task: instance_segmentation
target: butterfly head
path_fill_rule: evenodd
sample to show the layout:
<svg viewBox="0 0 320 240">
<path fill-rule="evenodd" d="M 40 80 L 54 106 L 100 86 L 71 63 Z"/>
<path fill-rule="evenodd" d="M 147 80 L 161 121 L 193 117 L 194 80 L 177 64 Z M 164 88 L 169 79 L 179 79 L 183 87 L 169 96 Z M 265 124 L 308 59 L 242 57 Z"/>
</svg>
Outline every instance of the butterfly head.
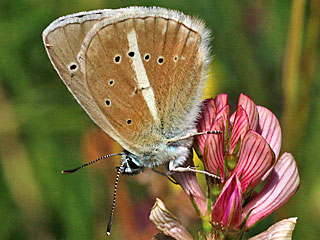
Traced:
<svg viewBox="0 0 320 240">
<path fill-rule="evenodd" d="M 141 161 L 141 158 L 125 150 L 124 150 L 121 157 L 121 165 L 123 165 L 123 169 L 122 169 L 121 173 L 125 175 L 135 175 L 143 171 L 144 167 Z"/>
<path fill-rule="evenodd" d="M 125 149 L 121 154 L 121 164 L 122 168 L 121 173 L 125 175 L 135 175 L 142 172 L 145 167 L 154 169 L 163 164 L 167 164 L 171 162 L 170 164 L 175 167 L 179 166 L 185 162 L 186 158 L 189 154 L 193 140 L 193 138 L 189 138 L 180 140 L 175 142 L 169 143 L 167 141 L 163 143 L 158 145 L 150 152 L 144 153 L 140 155 L 135 155 Z"/>
</svg>

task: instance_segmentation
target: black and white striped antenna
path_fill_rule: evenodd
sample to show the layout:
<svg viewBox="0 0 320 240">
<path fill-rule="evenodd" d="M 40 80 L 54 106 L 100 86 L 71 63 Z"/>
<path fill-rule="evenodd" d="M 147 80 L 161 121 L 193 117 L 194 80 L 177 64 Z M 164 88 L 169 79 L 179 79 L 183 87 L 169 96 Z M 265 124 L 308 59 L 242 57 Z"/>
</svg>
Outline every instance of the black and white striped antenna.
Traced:
<svg viewBox="0 0 320 240">
<path fill-rule="evenodd" d="M 111 154 L 103 156 L 97 159 L 90 162 L 84 164 L 76 168 L 68 170 L 64 170 L 60 173 L 64 174 L 68 174 L 73 173 L 87 166 L 91 165 L 100 161 L 109 157 L 118 155 L 122 155 L 122 153 L 118 153 L 114 154 Z"/>
<path fill-rule="evenodd" d="M 108 223 L 106 231 L 106 235 L 109 236 L 111 232 L 112 222 L 115 209 L 116 201 L 117 190 L 119 178 L 121 173 L 122 173 L 124 167 L 124 163 L 123 162 L 119 168 L 118 166 L 117 173 L 115 181 L 113 197 L 113 201 L 112 206 Z"/>
<path fill-rule="evenodd" d="M 106 231 L 107 236 L 109 236 L 111 231 L 113 217 L 115 209 L 116 201 L 117 189 L 120 175 L 122 172 L 124 168 L 124 163 L 122 163 L 120 167 L 117 167 L 117 173 L 115 181 L 114 189 L 112 206 L 108 223 Z M 64 170 L 60 173 L 64 174 L 68 174 L 73 173 L 87 166 L 91 165 L 109 157 L 118 155 L 122 155 L 124 153 L 120 152 L 122 153 L 111 154 L 103 156 L 97 159 L 90 162 L 84 164 L 80 166 L 73 169 L 68 170 Z"/>
</svg>

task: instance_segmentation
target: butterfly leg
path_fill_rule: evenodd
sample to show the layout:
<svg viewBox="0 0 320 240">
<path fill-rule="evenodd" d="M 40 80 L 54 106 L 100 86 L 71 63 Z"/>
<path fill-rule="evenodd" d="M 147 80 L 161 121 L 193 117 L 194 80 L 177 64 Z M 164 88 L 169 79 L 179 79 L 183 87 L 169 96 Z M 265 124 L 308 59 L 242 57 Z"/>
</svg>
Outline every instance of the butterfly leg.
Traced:
<svg viewBox="0 0 320 240">
<path fill-rule="evenodd" d="M 171 170 L 170 169 L 170 174 L 172 174 L 178 172 L 191 172 L 203 174 L 209 176 L 213 178 L 220 179 L 220 177 L 216 175 L 210 173 L 206 171 L 198 170 L 197 171 L 196 167 L 186 166 L 188 167 L 177 167 Z"/>
<path fill-rule="evenodd" d="M 183 172 L 191 172 L 203 174 L 209 176 L 213 178 L 220 179 L 220 177 L 214 174 L 210 173 L 206 171 L 199 170 L 195 169 L 198 167 L 193 166 L 189 166 L 183 167 L 179 166 L 175 166 L 174 161 L 171 161 L 170 160 L 168 168 L 169 167 L 168 175 L 171 175 L 178 172 L 182 173 Z"/>
<path fill-rule="evenodd" d="M 175 184 L 179 184 L 167 173 L 165 173 L 152 168 L 152 171 L 162 176 L 167 177 L 167 179 L 171 182 Z"/>
<path fill-rule="evenodd" d="M 221 134 L 222 132 L 223 131 L 215 130 L 213 131 L 207 131 L 194 133 L 188 134 L 188 135 L 176 138 L 168 139 L 166 143 L 168 144 L 166 145 L 169 145 L 173 143 L 178 141 L 183 140 L 196 136 L 208 134 Z"/>
</svg>

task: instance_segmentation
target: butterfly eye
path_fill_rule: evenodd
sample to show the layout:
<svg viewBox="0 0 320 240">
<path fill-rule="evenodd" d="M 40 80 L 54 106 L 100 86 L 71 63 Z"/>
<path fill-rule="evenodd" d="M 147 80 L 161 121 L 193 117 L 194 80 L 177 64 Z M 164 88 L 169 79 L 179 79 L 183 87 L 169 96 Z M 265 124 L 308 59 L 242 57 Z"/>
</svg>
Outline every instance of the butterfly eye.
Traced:
<svg viewBox="0 0 320 240">
<path fill-rule="evenodd" d="M 131 172 L 135 172 L 133 171 L 141 168 L 140 167 L 137 163 L 138 163 L 134 158 L 130 157 L 129 157 L 126 159 Z"/>
</svg>

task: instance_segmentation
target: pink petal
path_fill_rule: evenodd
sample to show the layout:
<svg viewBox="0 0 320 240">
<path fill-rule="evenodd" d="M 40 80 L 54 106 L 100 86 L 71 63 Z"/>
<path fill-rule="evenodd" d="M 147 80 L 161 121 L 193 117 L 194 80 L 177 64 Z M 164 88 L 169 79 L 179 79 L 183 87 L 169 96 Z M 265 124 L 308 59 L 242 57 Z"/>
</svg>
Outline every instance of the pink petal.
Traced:
<svg viewBox="0 0 320 240">
<path fill-rule="evenodd" d="M 240 185 L 238 189 L 236 186 L 229 200 L 228 205 L 223 218 L 222 221 L 222 225 L 235 228 L 239 226 L 240 221 L 241 217 L 242 204 L 240 200 L 241 198 L 241 192 L 238 190 L 242 189 Z"/>
<path fill-rule="evenodd" d="M 242 106 L 242 107 L 246 112 L 248 116 L 250 127 L 250 129 L 256 131 L 259 121 L 259 116 L 257 108 L 254 102 L 247 96 L 243 94 L 240 94 L 238 105 Z"/>
<path fill-rule="evenodd" d="M 222 109 L 221 109 L 217 115 L 217 118 L 214 124 L 210 130 L 218 130 L 222 131 L 222 134 L 210 134 L 207 139 L 205 146 L 203 157 L 203 161 L 205 165 L 207 171 L 208 171 L 214 174 L 217 174 L 219 169 L 221 180 L 223 183 L 224 179 L 224 148 L 223 150 L 224 142 L 224 138 L 226 123 L 227 120 L 228 122 L 229 112 L 229 106 L 226 106 Z"/>
<path fill-rule="evenodd" d="M 223 142 L 223 134 L 211 134 L 207 139 L 205 148 L 204 153 L 203 161 L 205 165 L 205 169 L 211 173 L 216 174 L 218 173 L 218 169 L 219 167 L 220 176 L 223 180 L 224 164 Z M 215 123 L 214 130 L 221 130 L 222 123 L 222 119 L 220 118 L 219 117 L 219 121 Z"/>
<path fill-rule="evenodd" d="M 240 138 L 241 141 L 247 132 L 249 129 L 249 122 L 248 117 L 244 109 L 240 106 L 239 106 L 236 112 L 236 113 L 232 130 L 231 140 L 229 150 L 229 154 L 233 154 L 233 152 Z"/>
<path fill-rule="evenodd" d="M 250 203 L 245 206 L 242 215 L 243 220 L 250 211 L 251 211 L 250 215 L 247 220 L 246 227 L 248 228 L 254 225 L 257 221 L 266 217 L 281 206 L 291 198 L 291 196 L 295 193 L 299 186 L 300 180 L 296 163 L 293 157 L 290 153 L 284 153 L 279 160 L 262 190 L 259 193 Z"/>
<path fill-rule="evenodd" d="M 276 116 L 268 109 L 264 107 L 258 106 L 257 107 L 259 115 L 259 125 L 257 131 L 259 133 L 264 137 L 274 152 L 277 160 L 278 156 L 279 158 L 279 154 L 281 147 L 281 128 L 278 120 Z"/>
<path fill-rule="evenodd" d="M 200 132 L 209 131 L 211 128 L 213 124 L 213 122 L 216 117 L 217 110 L 216 109 L 215 103 L 213 99 L 206 99 L 203 103 L 203 104 L 200 121 L 198 123 L 197 128 L 198 132 Z M 206 135 L 201 135 L 196 137 L 199 147 L 203 156 L 204 153 L 204 148 L 206 140 L 208 136 L 208 135 L 204 134 Z"/>
<path fill-rule="evenodd" d="M 196 175 L 194 172 L 179 172 L 173 174 L 174 179 L 175 179 L 187 194 L 188 195 L 193 198 L 197 206 L 200 211 L 201 216 L 202 215 L 206 214 L 207 210 L 207 200 L 202 191 L 198 183 Z M 184 164 L 183 166 L 186 167 L 188 166 L 193 167 L 194 165 L 192 158 L 192 154 L 191 153 L 187 160 Z"/>
<path fill-rule="evenodd" d="M 216 119 L 220 118 L 220 116 L 223 120 L 224 124 L 224 128 L 226 127 L 227 123 L 227 121 L 229 121 L 230 114 L 229 109 L 229 105 L 226 105 L 226 106 L 219 110 L 217 114 Z"/>
<path fill-rule="evenodd" d="M 220 94 L 218 95 L 217 95 L 215 99 L 214 99 L 217 110 L 218 111 L 219 111 L 223 108 L 228 105 L 228 99 L 227 94 Z"/>
<path fill-rule="evenodd" d="M 241 144 L 240 151 L 240 155 L 238 163 L 232 174 L 236 174 L 241 180 L 242 190 L 244 193 L 249 184 L 251 188 L 252 188 L 261 181 L 262 176 L 269 170 L 272 165 L 274 161 L 274 154 L 272 150 L 268 144 L 261 135 L 253 131 L 249 130 L 245 136 Z"/>
<path fill-rule="evenodd" d="M 240 223 L 240 214 L 242 210 L 242 196 L 241 185 L 237 177 L 234 174 L 226 183 L 223 188 L 221 193 L 218 198 L 212 210 L 212 221 L 221 223 L 223 226 L 227 227 L 233 226 L 235 229 Z"/>
</svg>

